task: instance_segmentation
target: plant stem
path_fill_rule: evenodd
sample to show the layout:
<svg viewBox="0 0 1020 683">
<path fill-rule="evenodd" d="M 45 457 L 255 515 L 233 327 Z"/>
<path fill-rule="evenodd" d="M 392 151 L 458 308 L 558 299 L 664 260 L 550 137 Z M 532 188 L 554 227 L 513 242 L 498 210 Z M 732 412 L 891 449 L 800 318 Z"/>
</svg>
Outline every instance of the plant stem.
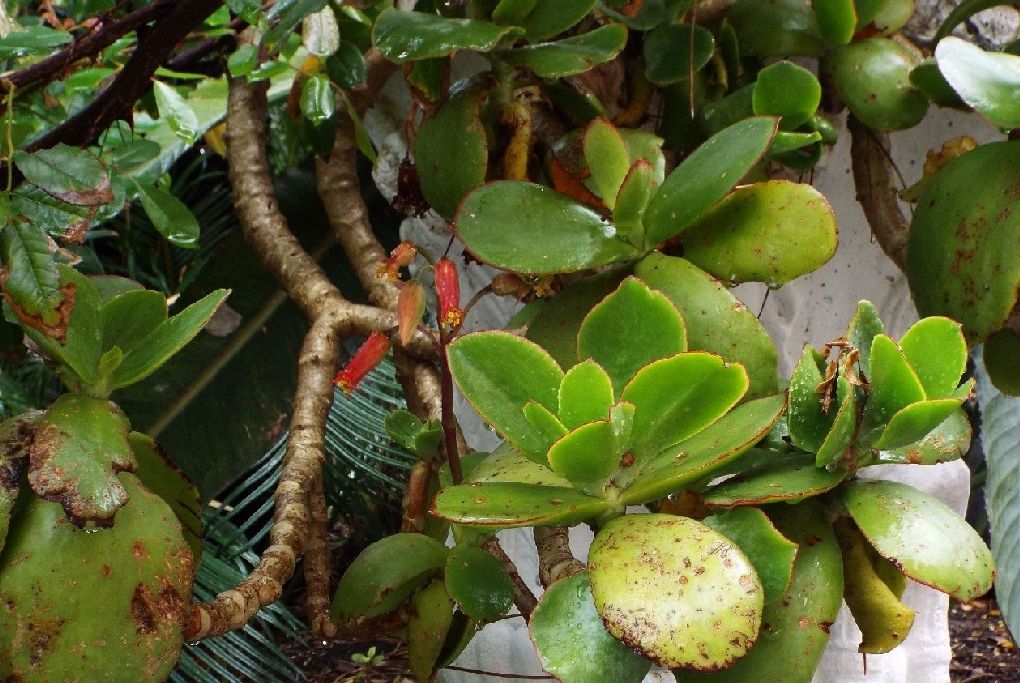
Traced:
<svg viewBox="0 0 1020 683">
<path fill-rule="evenodd" d="M 439 358 L 441 369 L 441 422 L 444 439 L 444 445 L 454 485 L 461 483 L 463 479 L 463 474 L 459 457 L 459 452 L 457 440 L 457 425 L 453 409 L 453 383 L 448 361 L 447 346 L 450 341 L 446 332 L 440 328 Z"/>
</svg>

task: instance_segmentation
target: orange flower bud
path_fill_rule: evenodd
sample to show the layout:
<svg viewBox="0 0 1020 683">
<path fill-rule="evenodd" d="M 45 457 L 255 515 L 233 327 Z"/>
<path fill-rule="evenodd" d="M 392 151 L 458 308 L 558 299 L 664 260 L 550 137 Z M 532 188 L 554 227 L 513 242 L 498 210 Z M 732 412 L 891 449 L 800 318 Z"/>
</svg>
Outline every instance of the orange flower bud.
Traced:
<svg viewBox="0 0 1020 683">
<path fill-rule="evenodd" d="M 424 289 L 421 284 L 416 281 L 410 281 L 402 288 L 397 303 L 397 314 L 401 344 L 406 346 L 412 335 L 415 328 L 422 319 L 425 308 L 425 298 Z"/>
<path fill-rule="evenodd" d="M 394 282 L 399 279 L 399 269 L 410 265 L 417 255 L 417 250 L 414 244 L 408 241 L 403 241 L 394 248 L 390 253 L 389 257 L 382 259 L 377 267 L 376 273 L 377 277 L 382 277 Z"/>
<path fill-rule="evenodd" d="M 463 322 L 464 313 L 460 306 L 460 298 L 459 277 L 454 263 L 447 258 L 442 258 L 435 264 L 435 286 L 440 308 L 439 315 L 439 324 L 447 326 L 452 330 L 458 329 Z"/>
<path fill-rule="evenodd" d="M 372 332 L 345 367 L 335 376 L 334 383 L 348 396 L 354 391 L 367 374 L 384 359 L 390 348 L 390 342 L 388 336 L 379 332 Z"/>
</svg>

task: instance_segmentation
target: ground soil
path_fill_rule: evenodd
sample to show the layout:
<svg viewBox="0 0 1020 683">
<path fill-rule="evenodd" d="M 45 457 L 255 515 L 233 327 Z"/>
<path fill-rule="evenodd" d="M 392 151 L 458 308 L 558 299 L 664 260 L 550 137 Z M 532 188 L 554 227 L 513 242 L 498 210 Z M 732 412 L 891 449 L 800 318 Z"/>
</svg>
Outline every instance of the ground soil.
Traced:
<svg viewBox="0 0 1020 683">
<path fill-rule="evenodd" d="M 994 601 L 989 599 L 966 604 L 953 602 L 950 607 L 949 618 L 953 656 L 951 667 L 951 679 L 953 683 L 1020 683 L 1020 650 L 1003 623 L 1001 614 Z M 312 643 L 308 649 L 288 645 L 294 659 L 302 668 L 310 683 L 413 683 L 407 671 L 406 648 L 400 641 L 393 639 L 383 639 L 370 643 L 332 643 L 324 645 Z M 374 667 L 356 664 L 351 657 L 357 653 L 364 654 L 374 644 L 382 658 Z M 501 680 L 478 676 L 479 683 Z"/>
</svg>

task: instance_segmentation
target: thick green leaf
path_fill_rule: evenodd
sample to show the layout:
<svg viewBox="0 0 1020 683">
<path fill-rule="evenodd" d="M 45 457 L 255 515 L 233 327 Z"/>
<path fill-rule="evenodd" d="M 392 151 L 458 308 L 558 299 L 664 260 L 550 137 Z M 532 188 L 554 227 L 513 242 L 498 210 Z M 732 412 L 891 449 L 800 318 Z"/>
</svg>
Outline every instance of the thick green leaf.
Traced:
<svg viewBox="0 0 1020 683">
<path fill-rule="evenodd" d="M 638 256 L 638 250 L 618 237 L 616 228 L 595 211 L 543 185 L 516 181 L 496 181 L 483 186 L 470 193 L 461 204 L 455 220 L 455 231 L 474 255 L 483 261 L 498 267 L 524 273 L 545 274 L 577 271 Z M 513 229 L 507 229 L 506 216 L 515 216 Z"/>
<path fill-rule="evenodd" d="M 3 285 L 4 291 L 25 315 L 38 318 L 45 325 L 57 325 L 62 314 L 56 310 L 66 296 L 60 287 L 60 277 L 51 251 L 55 246 L 48 236 L 36 225 L 15 219 L 8 222 L 0 231 L 0 256 L 7 271 L 7 278 Z"/>
<path fill-rule="evenodd" d="M 505 528 L 550 525 L 571 525 L 594 518 L 614 507 L 612 502 L 585 495 L 571 488 L 508 482 L 466 484 L 443 488 L 433 502 L 431 514 L 454 523 L 476 526 Z"/>
<path fill-rule="evenodd" d="M 914 300 L 920 315 L 945 315 L 962 323 L 965 336 L 972 342 L 981 342 L 1000 329 L 1015 305 L 1020 279 L 1020 261 L 1014 258 L 1017 241 L 1020 236 L 1020 213 L 1015 212 L 1013 197 L 1020 184 L 1020 142 L 1009 141 L 982 145 L 950 162 L 935 175 L 922 194 L 912 221 L 908 246 L 906 271 Z"/>
<path fill-rule="evenodd" d="M 622 399 L 635 405 L 636 410 L 632 442 L 632 453 L 640 460 L 654 456 L 662 450 L 696 434 L 723 416 L 742 398 L 748 387 L 747 372 L 738 364 L 727 365 L 719 356 L 700 352 L 691 352 L 656 361 L 642 368 L 622 391 Z"/>
<path fill-rule="evenodd" d="M 1007 624 L 1013 633 L 1020 632 L 1020 460 L 1015 456 L 1020 450 L 1020 399 L 1003 395 L 989 382 L 989 378 L 978 362 L 978 397 L 982 420 L 982 442 L 987 464 L 987 475 L 984 492 L 987 509 L 992 550 L 996 565 L 995 589 L 997 601 Z"/>
<path fill-rule="evenodd" d="M 621 492 L 620 500 L 628 505 L 646 503 L 680 490 L 685 486 L 707 478 L 717 469 L 739 457 L 767 434 L 779 419 L 785 407 L 785 396 L 781 394 L 746 402 L 734 409 L 694 436 L 661 452 L 638 472 L 634 481 Z"/>
<path fill-rule="evenodd" d="M 938 106 L 955 108 L 967 111 L 969 108 L 943 76 L 937 64 L 932 57 L 923 61 L 910 72 L 910 83 Z"/>
<path fill-rule="evenodd" d="M 556 474 L 568 480 L 576 487 L 591 493 L 597 493 L 602 489 L 620 466 L 621 452 L 616 451 L 608 419 L 581 425 L 553 444 L 548 453 L 549 465 Z"/>
<path fill-rule="evenodd" d="M 454 612 L 452 602 L 442 581 L 437 579 L 425 587 L 419 590 L 412 596 L 407 631 L 409 664 L 412 672 L 418 681 L 427 681 L 431 679 L 452 623 Z"/>
<path fill-rule="evenodd" d="M 904 447 L 923 438 L 956 411 L 964 400 L 948 398 L 919 401 L 903 408 L 893 415 L 882 434 L 873 444 L 874 448 L 886 450 Z"/>
<path fill-rule="evenodd" d="M 69 32 L 57 30 L 43 25 L 35 25 L 7 32 L 0 40 L 0 56 L 6 58 L 30 55 L 44 55 L 53 53 L 55 49 L 72 41 L 73 37 Z"/>
<path fill-rule="evenodd" d="M 896 130 L 913 127 L 924 117 L 928 106 L 928 99 L 911 85 L 910 74 L 920 61 L 914 54 L 898 43 L 888 38 L 870 38 L 849 45 L 835 48 L 827 54 L 826 67 L 831 74 L 833 82 L 840 97 L 860 121 L 868 126 L 881 130 Z"/>
<path fill-rule="evenodd" d="M 739 363 L 745 367 L 750 378 L 750 386 L 746 398 L 753 398 L 774 394 L 778 387 L 777 364 L 777 352 L 768 334 L 755 315 L 734 296 L 725 285 L 684 259 L 653 252 L 637 264 L 634 274 L 653 288 L 662 292 L 679 310 L 686 324 L 688 350 L 705 351 L 719 355 L 727 361 Z"/>
<path fill-rule="evenodd" d="M 547 451 L 554 442 L 567 434 L 568 430 L 559 420 L 554 413 L 535 401 L 528 401 L 523 407 L 522 411 L 526 420 L 544 440 L 543 450 Z"/>
<path fill-rule="evenodd" d="M 614 390 L 618 394 L 637 372 L 653 361 L 677 354 L 686 350 L 686 332 L 683 319 L 667 297 L 652 290 L 637 278 L 631 277 L 623 281 L 618 289 L 594 307 L 582 323 L 577 339 L 578 357 L 585 359 L 591 358 L 603 368 L 611 378 Z"/>
<path fill-rule="evenodd" d="M 843 502 L 863 534 L 880 555 L 892 561 L 908 577 L 964 601 L 981 596 L 991 588 L 994 574 L 994 564 L 991 553 L 971 526 L 936 498 L 904 484 L 888 481 L 854 481 L 841 490 Z"/>
<path fill-rule="evenodd" d="M 355 44 L 346 41 L 341 43 L 338 51 L 326 60 L 326 70 L 331 80 L 344 89 L 351 89 L 364 82 L 367 77 L 367 68 L 364 57 Z M 416 67 L 422 64 L 435 64 L 431 62 L 423 61 L 413 65 Z"/>
<path fill-rule="evenodd" d="M 808 452 L 818 452 L 830 431 L 836 414 L 831 408 L 827 411 L 823 409 L 823 396 L 818 391 L 818 387 L 823 383 L 825 365 L 824 360 L 818 351 L 809 345 L 805 345 L 803 353 L 790 379 L 789 394 L 790 407 L 787 419 L 787 423 L 791 439 L 794 445 Z"/>
<path fill-rule="evenodd" d="M 76 394 L 64 394 L 54 402 L 40 422 L 31 446 L 28 482 L 38 496 L 61 504 L 67 517 L 79 528 L 90 522 L 109 525 L 117 511 L 128 502 L 128 494 L 116 473 L 136 469 L 137 464 L 128 441 L 129 425 L 124 413 L 109 401 Z"/>
<path fill-rule="evenodd" d="M 921 440 L 911 444 L 879 453 L 877 459 L 878 463 L 931 465 L 963 458 L 970 446 L 972 435 L 972 428 L 966 413 L 962 409 L 958 409 Z"/>
<path fill-rule="evenodd" d="M 85 206 L 98 206 L 113 201 L 109 177 L 100 162 L 87 151 L 61 143 L 54 147 L 31 153 L 20 150 L 14 153 L 14 162 L 28 181 L 38 186 L 54 197 L 71 204 Z"/>
<path fill-rule="evenodd" d="M 799 545 L 793 569 L 792 581 L 783 598 L 765 604 L 759 638 L 748 654 L 738 660 L 729 668 L 708 675 L 676 670 L 677 683 L 693 683 L 703 681 L 718 681 L 722 683 L 747 683 L 751 681 L 770 681 L 788 683 L 810 683 L 829 638 L 829 632 L 842 602 L 843 568 L 839 549 L 834 536 L 827 510 L 816 503 L 807 502 L 794 506 L 771 506 L 768 510 L 769 517 L 782 534 Z"/>
<path fill-rule="evenodd" d="M 729 510 L 718 511 L 703 520 L 706 525 L 720 533 L 736 544 L 751 562 L 762 585 L 766 605 L 782 597 L 787 591 L 790 585 L 794 563 L 798 552 L 798 544 L 783 536 L 760 508 L 740 507 Z"/>
<path fill-rule="evenodd" d="M 372 30 L 372 42 L 388 60 L 399 63 L 447 56 L 459 50 L 468 49 L 483 52 L 491 51 L 504 36 L 517 34 L 518 29 L 478 20 L 448 18 L 429 13 L 389 9 L 379 15 Z"/>
<path fill-rule="evenodd" d="M 136 186 L 139 193 L 139 199 L 147 215 L 155 228 L 177 247 L 194 248 L 198 246 L 200 227 L 195 216 L 185 204 L 165 190 L 139 182 Z"/>
<path fill-rule="evenodd" d="M 558 581 L 548 588 L 537 605 L 529 622 L 529 630 L 544 670 L 552 674 L 564 683 L 597 683 L 601 681 L 612 681 L 616 683 L 640 683 L 650 668 L 651 663 L 628 649 L 625 645 L 608 633 L 595 608 L 587 572 L 583 571 Z"/>
<path fill-rule="evenodd" d="M 301 93 L 299 103 L 300 111 L 306 120 L 316 125 L 321 124 L 331 119 L 336 114 L 336 94 L 332 88 L 329 78 L 324 74 L 319 73 L 307 78 L 301 87 Z M 327 11 L 332 13 L 332 9 Z"/>
<path fill-rule="evenodd" d="M 208 322 L 219 306 L 229 294 L 229 290 L 217 290 L 191 305 L 184 310 L 161 323 L 144 338 L 131 353 L 126 354 L 124 361 L 111 378 L 110 389 L 117 389 L 137 382 L 151 374 L 195 337 Z"/>
<path fill-rule="evenodd" d="M 176 135 L 190 145 L 194 143 L 201 132 L 197 115 L 182 95 L 171 86 L 159 80 L 155 80 L 153 93 L 160 117 L 165 120 Z"/>
<path fill-rule="evenodd" d="M 871 373 L 870 359 L 874 338 L 885 331 L 884 326 L 875 307 L 870 301 L 863 300 L 858 303 L 857 309 L 847 328 L 846 337 L 859 353 L 859 365 L 860 369 L 866 377 L 870 377 Z"/>
<path fill-rule="evenodd" d="M 558 418 L 569 430 L 586 423 L 607 418 L 614 401 L 614 393 L 610 378 L 598 364 L 591 360 L 587 360 L 568 370 L 563 377 L 558 394 Z"/>
<path fill-rule="evenodd" d="M 471 470 L 467 477 L 468 483 L 511 482 L 533 484 L 552 487 L 570 487 L 570 482 L 557 475 L 547 467 L 539 464 L 521 454 L 508 443 L 504 442 L 491 454 L 483 458 L 480 463 Z"/>
<path fill-rule="evenodd" d="M 753 117 L 732 125 L 713 136 L 690 155 L 664 181 L 645 212 L 646 237 L 645 242 L 649 248 L 683 232 L 701 215 L 730 191 L 764 155 L 777 129 L 777 119 L 762 117 Z"/>
<path fill-rule="evenodd" d="M 453 217 L 461 200 L 468 192 L 484 182 L 488 163 L 488 150 L 486 134 L 479 118 L 479 109 L 485 92 L 469 89 L 456 93 L 440 106 L 433 115 L 423 121 L 415 142 L 414 153 L 422 191 L 429 202 L 438 213 L 448 219 Z"/>
<path fill-rule="evenodd" d="M 1020 396 L 1020 338 L 1011 331 L 1004 329 L 992 335 L 983 345 L 983 360 L 990 380 L 999 391 L 1012 396 Z"/>
<path fill-rule="evenodd" d="M 839 465 L 847 449 L 851 447 L 858 432 L 857 393 L 855 386 L 845 376 L 839 376 L 836 383 L 835 405 L 838 405 L 830 430 L 816 453 L 816 467 L 834 467 Z"/>
<path fill-rule="evenodd" d="M 448 348 L 448 356 L 452 375 L 466 398 L 485 420 L 491 424 L 524 454 L 538 462 L 545 462 L 545 440 L 522 413 L 523 406 L 529 401 L 535 401 L 551 411 L 558 408 L 558 390 L 564 374 L 553 359 L 539 347 L 532 342 L 508 333 L 495 331 L 470 334 L 455 340 Z"/>
<path fill-rule="evenodd" d="M 889 4 L 889 0 L 855 0 L 855 8 L 857 16 L 857 23 L 856 30 L 861 31 L 867 27 L 882 10 Z"/>
<path fill-rule="evenodd" d="M 837 486 L 847 475 L 842 471 L 830 471 L 815 466 L 814 457 L 799 453 L 786 456 L 771 454 L 755 463 L 755 468 L 746 474 L 740 474 L 708 489 L 705 495 L 705 502 L 712 508 L 729 508 L 742 505 L 755 505 L 779 502 L 796 502 L 825 492 Z"/>
<path fill-rule="evenodd" d="M 743 54 L 758 56 L 773 56 L 818 55 L 825 51 L 825 47 L 810 0 L 735 0 L 727 16 L 737 34 Z"/>
<path fill-rule="evenodd" d="M 738 188 L 705 214 L 684 234 L 684 255 L 689 261 L 722 279 L 734 284 L 746 281 L 761 281 L 775 287 L 820 267 L 834 255 L 837 244 L 837 227 L 834 213 L 824 196 L 810 185 L 783 180 L 772 180 Z"/>
<path fill-rule="evenodd" d="M 935 58 L 940 72 L 964 102 L 1000 128 L 1014 128 L 1020 126 L 1020 108 L 1014 95 L 1020 86 L 1020 57 L 1008 54 L 987 52 L 979 47 L 955 37 L 947 37 L 939 42 L 935 50 Z"/>
<path fill-rule="evenodd" d="M 752 98 L 753 110 L 756 115 L 781 116 L 780 126 L 785 130 L 793 130 L 798 128 L 813 116 L 821 100 L 821 86 L 812 72 L 790 61 L 783 60 L 768 65 L 758 73 Z"/>
<path fill-rule="evenodd" d="M 812 4 L 817 20 L 819 32 L 826 41 L 834 45 L 844 45 L 849 43 L 856 31 L 857 21 L 857 14 L 854 0 L 829 0 Z"/>
<path fill-rule="evenodd" d="M 118 295 L 107 302 L 102 309 L 102 327 L 103 349 L 118 347 L 125 353 L 132 351 L 159 325 L 167 319 L 167 301 L 165 295 L 152 290 L 135 289 Z"/>
<path fill-rule="evenodd" d="M 534 7 L 521 21 L 513 22 L 525 29 L 527 39 L 532 42 L 549 38 L 563 32 L 576 24 L 590 12 L 597 0 L 558 0 L 554 2 L 541 1 L 534 3 Z"/>
<path fill-rule="evenodd" d="M 176 515 L 182 526 L 185 538 L 196 560 L 202 557 L 203 541 L 202 503 L 197 488 L 171 460 L 159 445 L 148 436 L 137 432 L 131 432 L 128 436 L 131 449 L 138 466 L 137 477 L 147 489 L 161 497 Z"/>
<path fill-rule="evenodd" d="M 591 174 L 591 179 L 597 192 L 608 208 L 613 208 L 621 186 L 629 170 L 630 162 L 627 148 L 621 133 L 607 120 L 598 116 L 585 129 L 582 143 L 585 162 Z"/>
<path fill-rule="evenodd" d="M 343 618 L 376 616 L 393 610 L 436 571 L 443 567 L 447 559 L 447 549 L 442 543 L 422 534 L 412 533 L 398 533 L 371 544 L 356 557 L 339 581 L 330 614 L 335 621 Z"/>
<path fill-rule="evenodd" d="M 701 523 L 688 518 L 661 514 L 637 514 L 614 518 L 599 531 L 589 551 L 588 568 L 595 607 L 610 634 L 663 666 L 713 670 L 727 666 L 749 649 L 756 640 L 761 621 L 763 590 L 748 558 L 725 537 Z"/>
<path fill-rule="evenodd" d="M 645 36 L 643 47 L 643 53 L 645 60 L 645 73 L 648 80 L 659 85 L 666 85 L 683 81 L 688 81 L 710 61 L 715 49 L 715 42 L 711 32 L 700 26 L 685 24 L 664 24 L 648 32 Z"/>
<path fill-rule="evenodd" d="M 627 38 L 627 28 L 621 24 L 610 24 L 578 35 L 554 42 L 530 44 L 507 52 L 504 57 L 506 62 L 529 69 L 538 76 L 544 78 L 559 78 L 583 73 L 616 57 L 626 44 Z"/>
<path fill-rule="evenodd" d="M 871 374 L 869 378 L 871 391 L 867 405 L 867 420 L 869 427 L 885 424 L 901 409 L 911 404 L 926 399 L 923 386 L 896 343 L 884 334 L 879 334 L 873 340 L 870 357 Z"/>
<path fill-rule="evenodd" d="M 563 367 L 570 368 L 578 362 L 577 349 L 577 335 L 583 321 L 594 306 L 615 290 L 629 270 L 625 268 L 616 268 L 573 282 L 551 299 L 539 299 L 527 305 L 522 312 L 531 315 L 527 331 L 527 337 L 541 346 Z"/>
<path fill-rule="evenodd" d="M 638 159 L 631 166 L 615 199 L 615 205 L 613 209 L 613 220 L 622 236 L 635 243 L 643 240 L 643 216 L 648 203 L 658 183 L 652 164 L 643 159 Z"/>
<path fill-rule="evenodd" d="M 456 601 L 463 612 L 473 619 L 485 622 L 491 622 L 499 619 L 506 615 L 513 603 L 513 587 L 510 577 L 499 561 L 489 553 L 477 547 L 462 545 L 458 545 L 451 550 L 448 556 L 444 573 L 446 587 L 449 597 Z"/>
<path fill-rule="evenodd" d="M 497 5 L 492 9 L 491 19 L 497 23 L 507 25 L 519 25 L 538 4 L 538 0 L 498 0 Z"/>
</svg>

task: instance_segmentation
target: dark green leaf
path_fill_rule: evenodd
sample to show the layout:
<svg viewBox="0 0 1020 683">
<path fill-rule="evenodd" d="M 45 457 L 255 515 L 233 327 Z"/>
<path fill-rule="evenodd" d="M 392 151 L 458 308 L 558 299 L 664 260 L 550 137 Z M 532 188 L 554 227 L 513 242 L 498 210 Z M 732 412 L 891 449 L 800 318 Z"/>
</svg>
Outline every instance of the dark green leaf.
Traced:
<svg viewBox="0 0 1020 683">
<path fill-rule="evenodd" d="M 610 24 L 582 34 L 554 42 L 527 45 L 507 52 L 504 57 L 506 62 L 527 68 L 541 78 L 559 78 L 582 73 L 611 60 L 623 49 L 627 39 L 627 28 L 621 24 Z"/>
<path fill-rule="evenodd" d="M 64 300 L 65 294 L 60 288 L 58 270 L 52 254 L 56 247 L 43 231 L 33 223 L 11 220 L 0 230 L 0 253 L 4 265 L 7 269 L 7 279 L 3 286 L 4 290 L 23 313 L 40 319 L 44 324 L 53 325 L 58 323 L 59 315 L 55 308 Z"/>
<path fill-rule="evenodd" d="M 103 350 L 118 347 L 126 354 L 132 351 L 155 329 L 168 318 L 166 296 L 153 290 L 136 289 L 122 293 L 105 303 L 102 309 Z"/>
<path fill-rule="evenodd" d="M 188 207 L 166 190 L 143 183 L 138 183 L 139 201 L 155 228 L 177 247 L 197 248 L 200 229 L 197 219 Z"/>
<path fill-rule="evenodd" d="M 160 496 L 174 512 L 181 523 L 185 537 L 196 561 L 202 556 L 203 540 L 202 503 L 197 488 L 171 460 L 159 445 L 148 436 L 137 432 L 131 432 L 128 438 L 135 459 L 138 465 L 137 477 L 148 490 Z"/>
<path fill-rule="evenodd" d="M 327 77 L 323 74 L 317 74 L 308 78 L 301 87 L 300 110 L 304 117 L 313 124 L 320 124 L 332 118 L 336 112 L 336 96 Z"/>
<path fill-rule="evenodd" d="M 970 109 L 944 77 L 934 59 L 927 59 L 914 68 L 910 73 L 910 83 L 934 103 L 940 106 L 966 110 Z"/>
<path fill-rule="evenodd" d="M 521 20 L 514 23 L 525 28 L 527 39 L 532 42 L 549 38 L 563 32 L 576 24 L 590 12 L 596 3 L 596 0 L 558 0 L 551 2 L 540 0 L 528 14 Z"/>
<path fill-rule="evenodd" d="M 328 5 L 328 0 L 293 0 L 289 2 L 278 2 L 268 11 L 268 17 L 276 22 L 265 32 L 262 38 L 262 44 L 269 47 L 272 52 L 279 52 L 287 37 L 306 16 L 321 10 Z"/>
<path fill-rule="evenodd" d="M 60 143 L 54 147 L 29 153 L 20 150 L 14 153 L 14 162 L 27 179 L 56 198 L 72 204 L 86 206 L 98 206 L 113 200 L 109 177 L 100 162 L 86 151 Z"/>
<path fill-rule="evenodd" d="M 781 128 L 788 131 L 796 129 L 808 121 L 815 112 L 821 100 L 821 86 L 812 72 L 786 59 L 769 65 L 758 73 L 753 94 L 753 109 L 755 114 L 781 116 Z"/>
<path fill-rule="evenodd" d="M 190 145 L 194 143 L 201 132 L 196 114 L 188 103 L 177 90 L 157 79 L 154 83 L 154 91 L 155 101 L 161 118 L 165 120 L 176 135 Z"/>
<path fill-rule="evenodd" d="M 809 56 L 821 54 L 825 48 L 810 0 L 736 0 L 727 15 L 728 20 L 736 31 L 743 54 L 758 56 Z"/>
<path fill-rule="evenodd" d="M 790 586 L 794 564 L 798 551 L 798 544 L 785 537 L 759 508 L 739 507 L 729 510 L 721 510 L 702 520 L 706 525 L 720 533 L 738 546 L 751 562 L 763 586 L 765 606 L 782 597 Z"/>
<path fill-rule="evenodd" d="M 325 64 L 326 71 L 332 81 L 342 88 L 349 89 L 356 87 L 363 82 L 367 76 L 367 67 L 363 55 L 354 43 L 344 41 L 340 46 L 336 53 L 327 58 Z"/>
<path fill-rule="evenodd" d="M 880 452 L 877 458 L 877 463 L 931 465 L 963 458 L 970 446 L 972 434 L 971 424 L 965 412 L 958 409 L 921 440 L 903 447 Z"/>
<path fill-rule="evenodd" d="M 683 81 L 688 81 L 710 61 L 715 48 L 714 38 L 711 33 L 700 26 L 688 24 L 665 24 L 650 31 L 646 34 L 643 46 L 643 52 L 646 64 L 645 71 L 647 79 L 658 85 L 666 85 Z"/>
<path fill-rule="evenodd" d="M 983 349 L 983 359 L 989 378 L 997 390 L 1005 394 L 1016 396 L 1020 395 L 1020 339 L 1011 330 L 1001 330 L 990 337 L 985 343 Z"/>
<path fill-rule="evenodd" d="M 452 218 L 465 195 L 485 181 L 488 159 L 487 137 L 479 116 L 484 93 L 476 90 L 464 90 L 452 96 L 438 108 L 434 114 L 423 121 L 415 142 L 415 159 L 422 191 L 435 210 L 447 219 Z"/>
<path fill-rule="evenodd" d="M 505 35 L 516 35 L 518 28 L 506 27 L 480 20 L 447 18 L 422 12 L 388 9 L 378 16 L 372 32 L 373 43 L 388 60 L 398 63 L 447 56 L 459 50 L 468 49 L 485 52 L 493 49 Z"/>
<path fill-rule="evenodd" d="M 495 621 L 506 615 L 513 603 L 513 588 L 510 577 L 499 561 L 489 553 L 480 548 L 463 545 L 458 545 L 449 552 L 445 568 L 445 585 L 450 598 L 457 602 L 463 612 L 473 619 L 485 622 Z"/>
<path fill-rule="evenodd" d="M 0 56 L 5 58 L 32 55 L 46 55 L 52 53 L 54 49 L 71 42 L 72 38 L 71 34 L 65 31 L 61 31 L 42 25 L 24 27 L 20 30 L 13 30 L 0 39 Z"/>
<path fill-rule="evenodd" d="M 829 471 L 815 466 L 815 459 L 812 455 L 798 453 L 786 456 L 764 451 L 754 464 L 754 469 L 736 476 L 708 489 L 705 494 L 705 501 L 711 508 L 727 508 L 746 505 L 756 505 L 780 502 L 797 502 L 833 489 L 847 476 L 844 471 Z"/>
</svg>

